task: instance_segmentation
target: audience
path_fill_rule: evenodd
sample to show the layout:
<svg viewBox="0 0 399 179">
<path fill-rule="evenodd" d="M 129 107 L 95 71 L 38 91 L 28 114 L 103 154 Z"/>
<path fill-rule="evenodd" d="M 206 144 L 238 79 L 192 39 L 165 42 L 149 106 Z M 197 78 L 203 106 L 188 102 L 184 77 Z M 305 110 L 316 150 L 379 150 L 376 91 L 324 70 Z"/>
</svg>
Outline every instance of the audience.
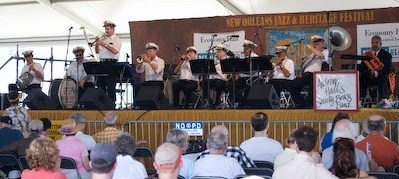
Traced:
<svg viewBox="0 0 399 179">
<path fill-rule="evenodd" d="M 41 136 L 48 137 L 49 130 L 51 129 L 51 124 L 52 126 L 50 119 L 46 118 L 41 118 L 38 120 L 42 121 L 43 125 L 43 130 Z"/>
<path fill-rule="evenodd" d="M 384 167 L 388 171 L 392 171 L 393 167 L 399 164 L 399 151 L 398 147 L 396 143 L 389 140 L 384 136 L 386 126 L 386 122 L 385 118 L 379 115 L 371 115 L 368 119 L 368 127 L 370 134 L 366 136 L 363 140 L 355 144 L 356 148 L 357 148 L 368 154 L 365 146 L 370 145 L 371 155 L 367 157 L 374 159 L 377 165 Z"/>
<path fill-rule="evenodd" d="M 253 160 L 263 161 L 267 161 L 273 163 L 277 155 L 283 151 L 282 145 L 277 141 L 273 139 L 268 138 L 267 133 L 269 125 L 267 114 L 260 112 L 254 115 L 251 119 L 251 124 L 254 131 L 254 137 L 251 138 L 241 143 L 240 148 Z"/>
<path fill-rule="evenodd" d="M 66 136 L 64 138 L 57 141 L 56 142 L 58 148 L 61 156 L 72 158 L 76 163 L 79 173 L 82 179 L 91 178 L 91 172 L 90 174 L 91 169 L 89 165 L 88 151 L 84 143 L 75 136 L 76 132 L 80 130 L 73 119 L 66 119 L 62 121 L 62 124 L 60 129 L 60 133 L 64 134 Z M 77 176 L 76 170 L 68 169 L 63 169 L 62 172 L 69 178 L 76 178 Z"/>
<path fill-rule="evenodd" d="M 335 116 L 333 121 L 332 123 L 331 130 L 325 134 L 322 140 L 321 145 L 322 151 L 323 151 L 327 148 L 332 146 L 334 141 L 332 140 L 333 130 L 335 126 L 335 125 L 339 120 L 346 119 L 350 120 L 350 118 L 349 114 L 340 112 Z"/>
<path fill-rule="evenodd" d="M 346 119 L 342 119 L 336 123 L 334 128 L 333 131 L 333 138 L 331 138 L 335 141 L 338 139 L 345 138 L 350 139 L 354 144 L 355 136 L 356 138 L 355 129 L 352 122 Z M 355 159 L 355 163 L 357 168 L 361 169 L 364 171 L 370 171 L 369 165 L 367 157 L 365 153 L 358 149 L 355 149 L 354 152 L 355 156 L 353 156 Z M 322 154 L 322 162 L 327 169 L 330 169 L 333 165 L 334 157 L 333 159 L 334 153 L 333 146 L 331 146 L 324 150 Z"/>
<path fill-rule="evenodd" d="M 74 135 L 83 142 L 86 146 L 87 150 L 91 151 L 96 144 L 96 143 L 93 137 L 89 135 L 85 134 L 84 135 L 85 128 L 85 124 L 86 120 L 84 116 L 85 115 L 83 115 L 79 113 L 75 113 L 70 116 L 73 120 L 75 120 L 77 127 L 78 125 L 79 131 Z"/>
<path fill-rule="evenodd" d="M 30 135 L 26 138 L 19 140 L 8 145 L 0 149 L 0 153 L 10 153 L 15 155 L 18 156 L 26 155 L 26 149 L 28 149 L 32 141 L 37 138 L 40 137 L 43 130 L 43 125 L 42 121 L 36 119 L 31 121 L 30 120 L 29 127 L 30 131 Z"/>
<path fill-rule="evenodd" d="M 12 127 L 12 119 L 8 116 L 2 116 L 0 119 L 0 148 L 1 148 L 16 141 L 20 140 L 24 138 L 20 130 L 10 128 Z"/>
<path fill-rule="evenodd" d="M 93 148 L 90 154 L 91 162 L 90 160 L 90 165 L 93 170 L 92 177 L 92 179 L 112 179 L 117 163 L 116 159 L 117 155 L 116 151 L 113 145 L 109 143 L 99 143 Z"/>
<path fill-rule="evenodd" d="M 242 167 L 246 168 L 256 168 L 256 166 L 253 162 L 240 147 L 236 146 L 228 146 L 224 155 L 228 157 L 231 157 L 236 159 Z M 221 133 L 228 138 L 229 138 L 229 132 L 225 125 L 216 125 L 211 129 L 211 133 Z M 205 150 L 205 151 L 201 153 L 199 157 L 197 159 L 201 158 L 208 154 L 209 154 L 209 150 Z"/>
<path fill-rule="evenodd" d="M 364 120 L 362 123 L 362 131 L 360 135 L 356 137 L 355 143 L 357 143 L 364 139 L 370 132 L 369 133 L 368 124 L 368 120 Z"/>
<path fill-rule="evenodd" d="M 172 143 L 176 145 L 182 150 L 182 154 L 186 153 L 186 152 L 188 148 L 188 140 L 189 136 L 188 135 L 185 131 L 177 129 L 170 129 L 172 130 L 168 131 L 167 138 L 167 142 Z M 180 170 L 179 175 L 184 177 L 187 179 L 188 179 L 192 176 L 194 165 L 194 161 L 187 157 L 188 156 L 183 155 L 182 158 L 183 165 L 181 169 Z"/>
<path fill-rule="evenodd" d="M 32 141 L 29 147 L 26 151 L 26 159 L 28 164 L 31 169 L 27 169 L 22 172 L 21 179 L 44 179 L 48 178 L 55 179 L 67 179 L 61 171 L 60 173 L 60 167 L 61 159 L 59 155 L 59 152 L 55 144 L 51 139 L 39 137 Z"/>
<path fill-rule="evenodd" d="M 118 136 L 119 137 L 122 133 L 122 131 L 116 128 L 117 116 L 115 112 L 109 112 L 105 115 L 104 120 L 107 126 L 103 131 L 99 132 L 94 134 L 93 137 L 97 143 L 114 143 L 114 142 Z"/>
<path fill-rule="evenodd" d="M 159 179 L 177 179 L 178 177 L 179 171 L 181 168 L 183 164 L 181 159 L 182 155 L 181 150 L 179 147 L 174 144 L 166 142 L 162 144 L 157 148 L 154 159 L 155 160 L 153 164 L 155 169 L 157 170 L 158 176 Z"/>
<path fill-rule="evenodd" d="M 20 130 L 23 134 L 26 139 L 29 135 L 28 125 L 30 118 L 26 108 L 19 106 L 19 99 L 21 96 L 18 91 L 10 91 L 7 97 L 9 101 L 10 105 L 10 107 L 6 108 L 5 111 L 4 116 L 8 116 L 12 119 L 13 123 L 12 128 L 15 129 Z"/>
<path fill-rule="evenodd" d="M 134 159 L 133 156 L 136 150 L 136 146 L 134 138 L 129 134 L 127 133 L 122 133 L 116 140 L 114 144 L 117 154 L 118 154 L 116 159 L 118 164 L 113 175 L 113 178 L 118 179 L 128 179 L 132 178 L 137 179 L 143 179 L 147 177 L 148 177 L 146 170 L 142 163 Z"/>
<path fill-rule="evenodd" d="M 316 130 L 311 127 L 306 126 L 302 126 L 295 131 L 293 135 L 295 139 L 295 143 L 297 144 L 298 148 L 298 154 L 295 155 L 292 160 L 284 164 L 276 169 L 273 174 L 272 178 L 279 179 L 293 178 L 300 179 L 319 179 L 338 178 L 330 172 L 321 164 L 316 164 L 313 160 L 311 156 L 312 152 L 315 147 L 317 143 L 318 133 Z"/>
<path fill-rule="evenodd" d="M 195 162 L 194 167 L 193 176 L 199 176 L 220 177 L 224 177 L 229 179 L 233 179 L 236 175 L 245 175 L 244 171 L 240 164 L 233 158 L 224 156 L 228 145 L 227 138 L 224 133 L 216 132 L 212 132 L 208 135 L 207 142 L 207 149 L 209 150 L 209 154 L 205 155 L 203 158 L 199 159 Z"/>
</svg>

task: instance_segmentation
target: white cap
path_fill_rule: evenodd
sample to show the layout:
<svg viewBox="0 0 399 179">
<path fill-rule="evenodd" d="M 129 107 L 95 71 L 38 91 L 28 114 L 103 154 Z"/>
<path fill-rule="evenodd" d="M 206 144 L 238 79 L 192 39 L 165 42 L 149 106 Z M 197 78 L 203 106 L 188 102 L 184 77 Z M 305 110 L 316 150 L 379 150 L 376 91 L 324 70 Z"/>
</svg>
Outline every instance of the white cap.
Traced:
<svg viewBox="0 0 399 179">
<path fill-rule="evenodd" d="M 33 51 L 34 50 L 27 50 L 23 52 L 22 55 L 26 56 L 31 55 L 32 55 Z"/>
<path fill-rule="evenodd" d="M 249 40 L 245 39 L 244 40 L 243 46 L 246 47 L 258 47 L 256 46 L 258 45 L 253 42 Z"/>
<path fill-rule="evenodd" d="M 324 41 L 324 38 L 322 36 L 318 35 L 312 35 L 311 38 L 311 42 L 316 42 L 322 40 Z"/>
<path fill-rule="evenodd" d="M 190 47 L 187 47 L 186 52 L 191 51 L 189 50 L 194 51 L 197 53 L 197 51 L 196 47 L 192 46 L 188 46 Z"/>
<path fill-rule="evenodd" d="M 287 49 L 289 49 L 285 46 L 276 46 L 276 52 L 275 53 L 287 52 Z"/>
<path fill-rule="evenodd" d="M 111 21 L 104 21 L 103 26 L 103 27 L 110 26 L 114 27 L 117 25 L 113 22 Z"/>
<path fill-rule="evenodd" d="M 84 54 L 85 49 L 83 47 L 79 46 L 78 46 L 74 48 L 73 51 L 74 54 L 79 51 L 83 52 Z"/>
<path fill-rule="evenodd" d="M 157 44 L 150 42 L 145 45 L 147 51 L 147 49 L 149 49 L 153 48 L 157 50 L 158 51 L 159 50 L 159 46 Z"/>
<path fill-rule="evenodd" d="M 228 50 L 224 44 L 219 44 L 217 45 L 216 46 L 216 50 L 223 50 L 227 52 Z"/>
</svg>

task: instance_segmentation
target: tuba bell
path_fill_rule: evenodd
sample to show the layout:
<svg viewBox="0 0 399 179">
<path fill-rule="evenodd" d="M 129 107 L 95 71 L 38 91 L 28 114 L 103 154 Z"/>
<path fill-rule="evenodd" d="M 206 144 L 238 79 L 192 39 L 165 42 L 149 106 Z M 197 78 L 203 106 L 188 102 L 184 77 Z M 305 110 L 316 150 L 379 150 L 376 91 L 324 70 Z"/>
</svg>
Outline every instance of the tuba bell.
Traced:
<svg viewBox="0 0 399 179">
<path fill-rule="evenodd" d="M 341 27 L 335 26 L 328 28 L 325 32 L 323 37 L 325 39 L 330 50 L 339 51 L 343 51 L 349 48 L 351 45 L 352 40 L 350 35 L 348 31 Z"/>
</svg>

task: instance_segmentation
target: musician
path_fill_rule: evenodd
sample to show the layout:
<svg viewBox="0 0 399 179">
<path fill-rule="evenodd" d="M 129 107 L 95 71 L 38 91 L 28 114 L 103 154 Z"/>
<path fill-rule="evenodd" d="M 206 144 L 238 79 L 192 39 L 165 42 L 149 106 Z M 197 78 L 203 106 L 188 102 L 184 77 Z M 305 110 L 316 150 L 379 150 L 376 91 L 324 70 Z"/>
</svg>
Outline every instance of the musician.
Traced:
<svg viewBox="0 0 399 179">
<path fill-rule="evenodd" d="M 162 89 L 164 88 L 163 79 L 165 64 L 163 59 L 157 56 L 157 52 L 159 51 L 159 46 L 154 43 L 150 42 L 145 45 L 146 50 L 146 54 L 142 55 L 143 57 L 143 62 L 138 64 L 137 63 L 136 69 L 137 73 L 145 73 L 145 81 L 139 86 L 158 86 Z"/>
<path fill-rule="evenodd" d="M 105 33 L 101 38 L 96 38 L 95 45 L 95 50 L 98 55 L 101 62 L 105 63 L 106 66 L 109 67 L 113 66 L 118 61 L 122 42 L 115 34 L 115 30 L 116 24 L 110 21 L 104 21 L 103 25 Z M 112 76 L 106 76 L 104 77 L 99 77 L 97 83 L 98 81 L 98 86 L 102 88 L 109 97 L 115 102 L 116 98 L 115 89 L 116 83 L 116 79 Z M 109 73 L 112 70 L 108 69 Z"/>
<path fill-rule="evenodd" d="M 293 80 L 287 82 L 285 88 L 290 92 L 293 99 L 295 103 L 297 108 L 301 108 L 305 107 L 305 100 L 300 96 L 300 92 L 303 87 L 309 86 L 309 96 L 313 95 L 313 72 L 321 71 L 323 62 L 328 63 L 328 57 L 329 51 L 324 46 L 324 40 L 322 36 L 318 35 L 312 35 L 310 40 L 311 44 L 307 44 L 306 46 L 310 51 L 311 53 L 302 64 L 301 73 L 300 71 L 300 76 Z"/>
<path fill-rule="evenodd" d="M 197 75 L 193 75 L 191 70 L 190 61 L 196 59 L 197 51 L 197 49 L 193 46 L 191 46 L 186 49 L 186 55 L 182 55 L 181 60 L 181 61 L 178 65 L 174 70 L 174 73 L 180 75 L 180 79 L 179 80 L 174 82 L 172 87 L 173 91 L 173 106 L 174 108 L 178 108 L 180 99 L 180 91 L 183 91 L 186 100 L 183 108 L 187 108 L 189 103 L 191 99 L 192 92 L 196 90 L 198 86 L 197 84 L 199 80 Z"/>
<path fill-rule="evenodd" d="M 221 101 L 220 98 L 222 92 L 227 89 L 227 79 L 225 75 L 222 72 L 220 61 L 226 58 L 227 58 L 227 54 L 228 50 L 223 44 L 218 44 L 216 47 L 216 56 L 214 60 L 215 70 L 216 70 L 216 74 L 211 74 L 209 75 L 209 79 L 204 80 L 201 87 L 203 88 L 203 95 L 206 99 L 208 96 L 209 91 L 208 88 L 208 82 L 210 88 L 215 90 L 216 92 L 216 98 L 215 96 L 213 107 L 218 107 L 219 106 Z"/>
<path fill-rule="evenodd" d="M 388 88 L 389 90 L 388 76 L 391 71 L 392 65 L 392 55 L 381 47 L 382 47 L 381 37 L 377 35 L 376 35 L 371 38 L 371 53 L 375 53 L 374 54 L 379 60 L 383 65 L 383 68 L 378 70 L 379 69 L 369 69 L 363 60 L 359 67 L 360 74 L 360 78 L 361 96 L 363 96 L 364 98 L 366 92 L 366 88 L 370 86 L 378 86 L 379 88 L 379 92 L 381 96 L 381 99 L 387 99 L 388 97 Z M 371 71 L 371 70 L 375 72 L 371 72 Z"/>
<path fill-rule="evenodd" d="M 269 78 L 269 82 L 273 85 L 276 90 L 277 94 L 280 94 L 281 91 L 287 81 L 285 80 L 294 80 L 295 78 L 295 68 L 294 61 L 288 58 L 287 54 L 287 50 L 288 50 L 287 46 L 276 46 L 276 50 L 275 54 L 278 56 L 274 64 L 273 62 L 273 72 L 268 76 Z"/>
<path fill-rule="evenodd" d="M 257 57 L 259 56 L 254 52 L 254 48 L 258 45 L 253 42 L 249 40 L 245 39 L 244 38 L 243 49 L 243 55 L 244 57 L 242 58 Z"/>
<path fill-rule="evenodd" d="M 67 70 L 67 77 L 70 77 L 75 80 L 79 88 L 79 97 L 83 94 L 84 90 L 89 87 L 93 87 L 94 77 L 86 74 L 83 64 L 84 63 L 89 61 L 84 58 L 84 53 L 85 49 L 80 46 L 78 46 L 73 49 L 73 52 L 75 56 L 76 61 L 72 62 L 69 66 Z"/>
<path fill-rule="evenodd" d="M 25 73 L 26 72 L 30 73 L 33 77 L 33 79 L 31 83 L 26 87 L 26 90 L 31 90 L 37 88 L 41 88 L 41 83 L 44 79 L 44 74 L 43 70 L 42 65 L 33 61 L 33 52 L 32 50 L 28 50 L 22 53 L 24 56 L 26 61 L 26 65 L 23 68 L 21 72 L 21 74 Z"/>
</svg>

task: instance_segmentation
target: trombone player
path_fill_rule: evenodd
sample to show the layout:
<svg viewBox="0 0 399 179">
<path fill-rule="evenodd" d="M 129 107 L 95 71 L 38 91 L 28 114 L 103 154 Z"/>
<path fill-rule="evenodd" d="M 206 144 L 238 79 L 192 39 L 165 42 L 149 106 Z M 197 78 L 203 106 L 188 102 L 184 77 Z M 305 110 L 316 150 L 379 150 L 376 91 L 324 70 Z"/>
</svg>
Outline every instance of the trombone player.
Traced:
<svg viewBox="0 0 399 179">
<path fill-rule="evenodd" d="M 287 50 L 288 50 L 287 46 L 276 46 L 276 50 L 275 54 L 278 56 L 274 64 L 273 62 L 273 72 L 269 74 L 269 81 L 275 88 L 278 95 L 284 87 L 288 79 L 289 80 L 294 80 L 295 78 L 295 66 L 293 60 L 289 59 L 287 55 Z"/>
<path fill-rule="evenodd" d="M 162 89 L 164 88 L 163 79 L 164 69 L 165 67 L 164 60 L 156 55 L 159 49 L 159 46 L 154 43 L 150 42 L 145 45 L 146 51 L 146 53 L 138 57 L 137 60 L 138 63 L 136 67 L 136 72 L 139 73 L 145 73 L 145 81 L 139 86 L 158 86 Z"/>
</svg>

